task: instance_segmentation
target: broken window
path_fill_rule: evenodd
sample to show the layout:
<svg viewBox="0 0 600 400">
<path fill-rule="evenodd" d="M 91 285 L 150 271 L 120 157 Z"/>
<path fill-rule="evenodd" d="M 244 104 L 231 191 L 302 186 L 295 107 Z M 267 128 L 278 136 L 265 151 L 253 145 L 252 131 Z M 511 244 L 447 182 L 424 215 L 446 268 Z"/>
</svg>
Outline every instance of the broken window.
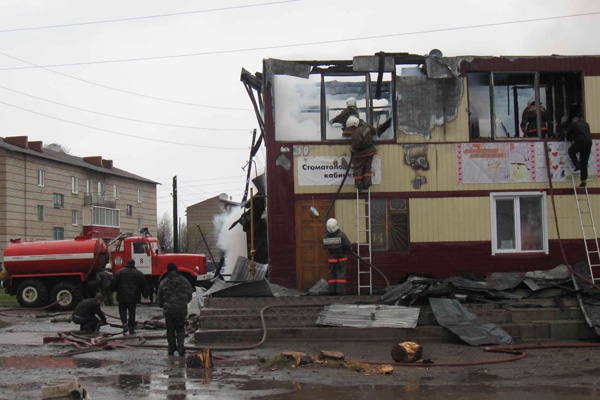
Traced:
<svg viewBox="0 0 600 400">
<path fill-rule="evenodd" d="M 371 245 L 373 251 L 408 251 L 410 240 L 409 232 L 408 203 L 406 199 L 372 199 L 370 211 L 371 223 Z"/>
<path fill-rule="evenodd" d="M 491 200 L 492 234 L 492 254 L 523 252 L 543 252 L 548 253 L 546 209 L 545 193 L 523 192 L 525 193 L 490 193 Z"/>
<path fill-rule="evenodd" d="M 341 74 L 333 75 L 313 74 L 307 79 L 284 75 L 274 75 L 273 93 L 275 114 L 275 133 L 277 141 L 311 141 L 342 140 L 342 124 L 336 122 L 332 124 L 331 121 L 346 108 L 348 100 L 352 98 L 356 103 L 360 119 L 374 126 L 378 130 L 374 140 L 389 140 L 394 138 L 393 109 L 393 89 L 391 73 L 383 73 L 379 82 L 377 73 Z"/>
<path fill-rule="evenodd" d="M 474 72 L 467 75 L 469 103 L 469 122 L 470 136 L 471 140 L 484 139 L 498 140 L 522 137 L 537 138 L 558 138 L 564 135 L 561 129 L 569 114 L 576 109 L 581 109 L 582 93 L 581 74 L 577 72 L 565 73 L 513 72 Z"/>
</svg>

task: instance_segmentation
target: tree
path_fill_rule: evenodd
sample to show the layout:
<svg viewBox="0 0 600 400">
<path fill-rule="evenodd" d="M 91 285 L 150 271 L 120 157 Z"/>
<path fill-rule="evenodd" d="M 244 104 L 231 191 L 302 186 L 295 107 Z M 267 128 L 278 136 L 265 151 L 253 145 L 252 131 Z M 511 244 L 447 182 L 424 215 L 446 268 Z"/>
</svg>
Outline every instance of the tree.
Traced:
<svg viewBox="0 0 600 400">
<path fill-rule="evenodd" d="M 189 249 L 188 243 L 188 239 L 187 224 L 183 222 L 182 221 L 179 225 L 179 252 L 182 253 L 188 253 Z"/>
<path fill-rule="evenodd" d="M 173 247 L 173 238 L 172 223 L 169 215 L 166 211 L 158 222 L 157 231 L 157 237 L 159 241 L 161 247 L 166 251 L 171 251 Z"/>
</svg>

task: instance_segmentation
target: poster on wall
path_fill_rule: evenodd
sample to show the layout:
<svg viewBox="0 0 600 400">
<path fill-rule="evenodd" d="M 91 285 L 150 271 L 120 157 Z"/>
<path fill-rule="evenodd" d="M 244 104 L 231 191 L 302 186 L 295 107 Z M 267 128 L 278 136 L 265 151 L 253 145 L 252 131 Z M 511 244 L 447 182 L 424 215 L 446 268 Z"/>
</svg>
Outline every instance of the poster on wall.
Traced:
<svg viewBox="0 0 600 400">
<path fill-rule="evenodd" d="M 342 181 L 350 160 L 349 156 L 332 157 L 326 156 L 321 157 L 297 157 L 297 163 L 298 186 L 339 186 Z M 377 155 L 373 157 L 372 168 L 372 184 L 381 184 L 381 158 Z M 351 166 L 344 185 L 354 185 L 353 170 Z"/>
<path fill-rule="evenodd" d="M 546 158 L 544 142 L 511 142 L 509 143 L 463 143 L 457 144 L 457 177 L 459 183 L 509 183 L 548 182 L 548 175 L 554 182 L 569 181 L 573 178 L 579 179 L 579 172 L 573 172 L 568 150 L 570 143 L 566 142 L 548 142 L 548 154 Z M 588 167 L 588 180 L 596 180 L 600 172 L 600 141 L 594 141 Z M 549 169 L 547 166 L 548 159 Z"/>
</svg>

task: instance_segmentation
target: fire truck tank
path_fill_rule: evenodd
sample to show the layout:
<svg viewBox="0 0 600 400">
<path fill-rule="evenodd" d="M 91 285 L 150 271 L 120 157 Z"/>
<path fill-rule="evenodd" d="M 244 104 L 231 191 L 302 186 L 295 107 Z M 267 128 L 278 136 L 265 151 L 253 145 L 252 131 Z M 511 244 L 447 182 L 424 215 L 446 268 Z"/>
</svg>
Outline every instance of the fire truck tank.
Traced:
<svg viewBox="0 0 600 400">
<path fill-rule="evenodd" d="M 105 264 L 108 251 L 106 244 L 101 238 L 91 238 L 87 236 L 80 236 L 74 239 L 68 240 L 23 242 L 19 239 L 15 240 L 8 244 L 4 252 L 4 266 L 9 275 L 17 275 L 67 273 L 86 273 L 92 269 L 99 269 Z"/>
</svg>

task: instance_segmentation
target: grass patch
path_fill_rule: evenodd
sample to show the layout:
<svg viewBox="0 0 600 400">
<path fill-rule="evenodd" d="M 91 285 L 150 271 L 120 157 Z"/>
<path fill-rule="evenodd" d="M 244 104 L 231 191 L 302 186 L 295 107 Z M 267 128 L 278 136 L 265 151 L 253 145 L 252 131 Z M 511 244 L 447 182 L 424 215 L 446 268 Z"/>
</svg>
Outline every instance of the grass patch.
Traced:
<svg viewBox="0 0 600 400">
<path fill-rule="evenodd" d="M 19 305 L 17 301 L 16 296 L 13 296 L 6 293 L 5 292 L 3 288 L 0 288 L 0 306 L 3 307 L 18 307 Z"/>
</svg>

